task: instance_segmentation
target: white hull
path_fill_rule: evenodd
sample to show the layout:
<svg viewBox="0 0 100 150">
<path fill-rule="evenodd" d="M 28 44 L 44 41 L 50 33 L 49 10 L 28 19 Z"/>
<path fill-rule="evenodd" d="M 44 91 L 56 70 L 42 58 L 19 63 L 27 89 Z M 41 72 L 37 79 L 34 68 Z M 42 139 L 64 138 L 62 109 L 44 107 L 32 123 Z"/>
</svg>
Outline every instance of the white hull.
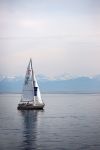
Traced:
<svg viewBox="0 0 100 150">
<path fill-rule="evenodd" d="M 28 110 L 39 109 L 43 109 L 44 108 L 44 104 L 40 104 L 36 105 L 31 103 L 22 103 L 18 105 L 17 109 L 20 110 Z"/>
</svg>

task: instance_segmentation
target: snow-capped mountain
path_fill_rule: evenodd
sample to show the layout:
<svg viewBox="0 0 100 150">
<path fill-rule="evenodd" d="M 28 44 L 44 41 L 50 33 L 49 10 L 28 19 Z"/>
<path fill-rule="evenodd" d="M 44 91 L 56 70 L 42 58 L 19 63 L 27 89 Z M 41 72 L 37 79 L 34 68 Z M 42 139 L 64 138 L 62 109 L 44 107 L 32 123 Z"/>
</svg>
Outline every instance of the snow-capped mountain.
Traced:
<svg viewBox="0 0 100 150">
<path fill-rule="evenodd" d="M 68 77 L 68 75 L 64 75 L 52 78 L 48 77 L 44 75 L 37 75 L 37 79 L 41 90 L 43 92 L 100 92 L 100 76 L 88 77 Z M 0 92 L 21 92 L 22 90 L 23 85 L 24 81 L 24 77 L 20 76 L 4 76 L 0 75 Z"/>
</svg>

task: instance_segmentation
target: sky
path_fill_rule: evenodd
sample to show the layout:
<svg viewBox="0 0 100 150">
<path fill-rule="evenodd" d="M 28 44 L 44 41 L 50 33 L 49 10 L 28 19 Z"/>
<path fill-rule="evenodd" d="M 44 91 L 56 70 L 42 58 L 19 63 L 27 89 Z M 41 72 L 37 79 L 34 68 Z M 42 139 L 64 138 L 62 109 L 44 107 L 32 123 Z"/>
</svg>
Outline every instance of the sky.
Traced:
<svg viewBox="0 0 100 150">
<path fill-rule="evenodd" d="M 65 75 L 72 76 L 93 76 L 100 73 L 100 0 L 0 0 L 0 75 L 10 75 L 8 76 L 16 75 L 25 75 L 26 68 L 30 58 L 31 57 L 33 61 L 33 66 L 36 74 L 43 74 L 50 77 Z"/>
</svg>

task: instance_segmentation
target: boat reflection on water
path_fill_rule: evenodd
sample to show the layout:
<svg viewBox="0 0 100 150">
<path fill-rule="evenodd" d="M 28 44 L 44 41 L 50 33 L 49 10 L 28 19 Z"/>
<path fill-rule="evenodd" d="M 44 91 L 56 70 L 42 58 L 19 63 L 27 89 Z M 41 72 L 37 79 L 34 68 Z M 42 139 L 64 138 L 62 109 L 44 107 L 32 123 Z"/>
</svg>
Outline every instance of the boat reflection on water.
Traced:
<svg viewBox="0 0 100 150">
<path fill-rule="evenodd" d="M 23 130 L 22 135 L 23 133 L 22 137 L 23 135 L 22 140 L 23 138 L 21 145 L 21 147 L 20 148 L 24 150 L 38 149 L 37 148 L 37 135 L 38 133 L 37 128 L 38 114 L 43 112 L 43 110 L 20 110 L 21 115 L 23 118 Z"/>
</svg>

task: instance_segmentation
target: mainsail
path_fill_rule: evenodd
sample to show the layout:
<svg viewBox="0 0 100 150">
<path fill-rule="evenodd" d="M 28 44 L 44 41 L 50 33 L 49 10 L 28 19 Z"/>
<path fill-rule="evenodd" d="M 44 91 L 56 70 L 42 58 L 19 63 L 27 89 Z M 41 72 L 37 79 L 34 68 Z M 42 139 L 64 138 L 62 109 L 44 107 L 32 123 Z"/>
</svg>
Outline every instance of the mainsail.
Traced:
<svg viewBox="0 0 100 150">
<path fill-rule="evenodd" d="M 30 59 L 27 69 L 26 73 L 25 78 L 23 89 L 23 94 L 22 95 L 21 102 L 34 102 L 36 104 L 41 103 L 42 104 L 43 103 L 40 92 L 39 88 L 35 75 L 33 71 L 32 64 L 32 60 Z"/>
<path fill-rule="evenodd" d="M 32 74 L 31 62 L 31 58 L 30 61 L 28 65 L 25 77 L 25 79 L 24 83 L 22 96 L 21 101 L 32 101 L 34 97 L 33 83 Z"/>
</svg>

